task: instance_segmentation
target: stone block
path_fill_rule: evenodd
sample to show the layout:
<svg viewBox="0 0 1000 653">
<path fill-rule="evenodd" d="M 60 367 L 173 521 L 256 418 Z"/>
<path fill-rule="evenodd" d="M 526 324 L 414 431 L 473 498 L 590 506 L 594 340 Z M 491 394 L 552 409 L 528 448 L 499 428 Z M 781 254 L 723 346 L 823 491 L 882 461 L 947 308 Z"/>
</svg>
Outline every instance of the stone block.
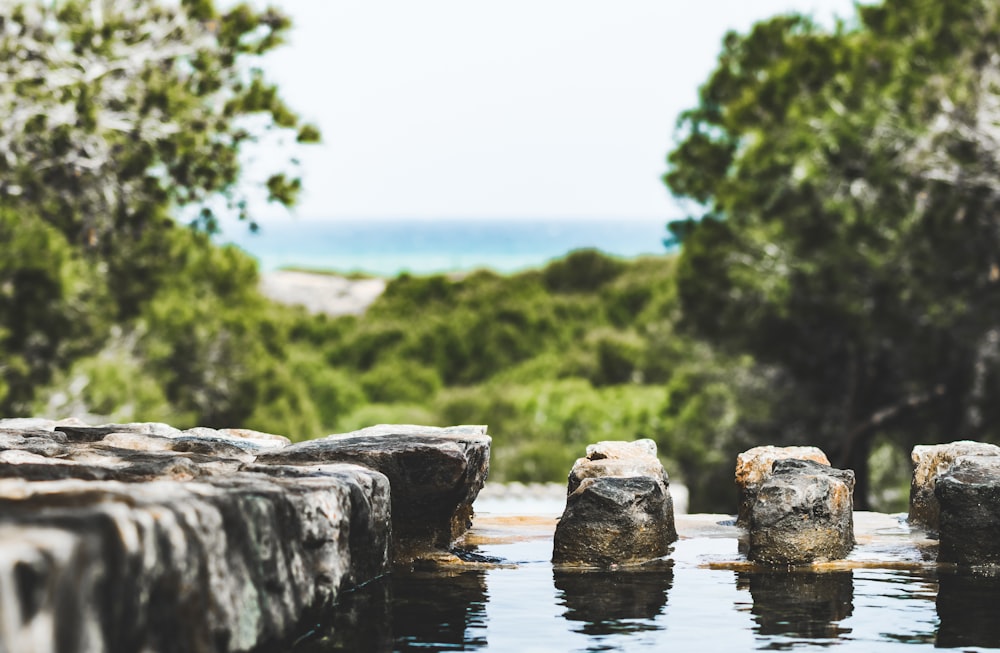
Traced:
<svg viewBox="0 0 1000 653">
<path fill-rule="evenodd" d="M 962 456 L 954 460 L 950 468 L 938 477 L 935 487 L 935 495 L 939 505 L 939 562 L 948 562 L 972 566 L 1000 565 L 1000 456 Z"/>
<path fill-rule="evenodd" d="M 603 442 L 587 447 L 587 456 L 578 460 L 569 474 L 567 503 L 554 535 L 553 562 L 557 564 L 574 564 L 606 567 L 644 562 L 666 555 L 677 536 L 667 474 L 656 456 L 656 446 L 652 440 L 641 440 L 636 442 Z"/>
<path fill-rule="evenodd" d="M 939 529 L 940 510 L 935 491 L 938 478 L 947 471 L 960 456 L 1000 456 L 1000 447 L 992 444 L 964 440 L 943 444 L 914 446 L 911 453 L 912 471 L 908 521 L 913 526 L 935 532 Z"/>
<path fill-rule="evenodd" d="M 330 609 L 342 591 L 389 571 L 389 507 L 387 478 L 371 470 L 351 465 L 327 465 L 293 481 L 279 476 L 242 472 L 194 481 L 165 479 L 142 482 L 65 480 L 35 481 L 7 478 L 0 482 L 0 650 L 119 651 L 246 651 L 283 641 Z"/>
<path fill-rule="evenodd" d="M 748 559 L 770 565 L 797 565 L 845 558 L 854 546 L 853 521 L 853 503 L 854 473 L 849 470 L 838 470 L 811 460 L 786 459 L 774 461 L 771 475 L 761 485 L 750 508 L 748 521 L 749 539 Z"/>
<path fill-rule="evenodd" d="M 471 526 L 472 506 L 488 475 L 491 438 L 487 435 L 485 426 L 461 426 L 442 428 L 408 425 L 380 425 L 353 432 L 297 443 L 273 452 L 257 455 L 257 463 L 265 464 L 309 465 L 332 462 L 355 463 L 378 471 L 388 476 L 392 494 L 392 517 L 397 559 L 403 561 L 427 549 L 446 548 Z"/>
<path fill-rule="evenodd" d="M 790 459 L 810 460 L 829 466 L 829 461 L 825 453 L 817 447 L 807 446 L 798 446 L 778 447 L 771 445 L 755 447 L 737 455 L 735 478 L 739 493 L 739 501 L 737 515 L 737 525 L 745 528 L 748 524 L 750 506 L 752 505 L 761 486 L 770 477 L 774 461 Z"/>
<path fill-rule="evenodd" d="M 0 651 L 219 651 L 282 650 L 306 627 L 326 618 L 343 591 L 382 576 L 392 568 L 396 524 L 404 536 L 445 543 L 467 526 L 472 502 L 486 475 L 490 441 L 483 427 L 444 429 L 387 426 L 295 446 L 281 436 L 236 429 L 178 429 L 162 424 L 114 424 L 92 427 L 74 421 L 0 420 Z"/>
</svg>

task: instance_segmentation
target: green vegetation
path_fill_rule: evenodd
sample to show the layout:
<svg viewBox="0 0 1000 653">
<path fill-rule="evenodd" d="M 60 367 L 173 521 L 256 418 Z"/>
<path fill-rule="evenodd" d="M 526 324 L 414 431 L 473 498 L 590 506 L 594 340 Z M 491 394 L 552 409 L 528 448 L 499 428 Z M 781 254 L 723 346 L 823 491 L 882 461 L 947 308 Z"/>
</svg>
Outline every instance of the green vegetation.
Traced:
<svg viewBox="0 0 1000 653">
<path fill-rule="evenodd" d="M 381 422 L 488 423 L 495 440 L 492 477 L 503 480 L 561 480 L 586 444 L 601 439 L 655 438 L 673 476 L 689 484 L 694 510 L 732 510 L 732 463 L 737 452 L 757 444 L 815 444 L 858 473 L 857 506 L 898 507 L 906 488 L 906 453 L 912 444 L 965 437 L 1000 440 L 1000 177 L 1000 7 L 984 0 L 915 3 L 895 0 L 859 8 L 856 20 L 826 31 L 801 16 L 780 16 L 726 38 L 717 68 L 701 89 L 699 105 L 682 115 L 665 183 L 692 207 L 690 218 L 668 225 L 681 253 L 626 262 L 583 249 L 538 270 L 504 277 L 484 270 L 458 276 L 397 277 L 363 317 L 329 318 L 274 304 L 259 295 L 257 265 L 238 249 L 212 244 L 219 209 L 248 220 L 243 148 L 268 132 L 306 143 L 320 135 L 289 109 L 253 63 L 282 41 L 289 22 L 279 12 L 238 7 L 222 13 L 208 0 L 168 3 L 110 0 L 99 16 L 80 0 L 49 3 L 0 0 L 0 414 L 89 415 L 98 420 L 162 420 L 181 426 L 241 426 L 306 438 Z M 300 186 L 292 162 L 255 182 L 272 201 L 291 205 Z"/>
<path fill-rule="evenodd" d="M 251 223 L 245 207 L 254 182 L 245 177 L 241 151 L 265 134 L 310 142 L 319 137 L 316 129 L 299 121 L 252 63 L 280 43 L 290 24 L 275 10 L 256 12 L 244 4 L 220 13 L 210 0 L 183 0 L 178 3 L 111 1 L 97 5 L 81 0 L 50 2 L 0 0 L 0 232 L 0 413 L 28 413 L 37 390 L 75 361 L 122 340 L 141 348 L 151 366 L 177 378 L 160 387 L 168 400 L 215 421 L 242 418 L 248 411 L 238 389 L 251 369 L 239 363 L 255 349 L 272 346 L 256 337 L 229 306 L 256 291 L 245 279 L 254 273 L 253 264 L 234 252 L 212 249 L 206 239 L 179 228 L 175 216 L 189 215 L 207 233 L 218 226 L 214 206 L 225 207 Z M 274 203 L 293 204 L 300 183 L 285 165 L 256 184 Z M 219 376 L 223 372 L 189 368 L 217 363 L 237 366 L 205 392 L 187 390 L 179 380 L 183 375 Z"/>
<path fill-rule="evenodd" d="M 673 293 L 670 258 L 650 258 L 626 263 L 583 249 L 543 269 L 505 277 L 483 270 L 455 280 L 442 276 L 396 278 L 363 318 L 343 318 L 330 325 L 339 338 L 320 337 L 314 343 L 330 364 L 354 370 L 369 403 L 343 419 L 340 427 L 360 426 L 377 414 L 377 404 L 393 414 L 408 403 L 422 420 L 442 424 L 487 422 L 494 437 L 493 478 L 510 480 L 563 480 L 572 462 L 591 441 L 612 438 L 662 437 L 668 430 L 661 415 L 666 395 L 663 384 L 679 348 L 668 333 Z M 599 274 L 572 276 L 577 269 L 602 270 Z"/>
<path fill-rule="evenodd" d="M 726 385 L 732 396 L 735 428 L 747 430 L 744 440 L 818 444 L 831 454 L 834 464 L 857 471 L 856 505 L 868 506 L 868 459 L 877 452 L 881 462 L 896 459 L 875 448 L 889 443 L 907 451 L 913 443 L 965 437 L 996 440 L 1000 435 L 996 398 L 1000 380 L 1000 282 L 1000 145 L 996 139 L 1000 101 L 1000 7 L 993 1 L 962 0 L 928 3 L 887 0 L 879 5 L 858 7 L 857 23 L 827 32 L 801 16 L 779 17 L 757 25 L 748 35 L 728 35 L 717 68 L 700 92 L 700 105 L 681 116 L 681 142 L 671 154 L 667 182 L 673 192 L 700 207 L 692 219 L 672 224 L 672 231 L 683 244 L 677 278 L 682 330 L 702 337 L 718 352 L 751 357 L 753 373 Z M 709 437 L 716 427 L 708 424 L 691 438 Z M 712 392 L 710 385 L 690 395 L 693 402 Z M 741 438 L 732 437 L 725 448 L 734 453 Z"/>
</svg>

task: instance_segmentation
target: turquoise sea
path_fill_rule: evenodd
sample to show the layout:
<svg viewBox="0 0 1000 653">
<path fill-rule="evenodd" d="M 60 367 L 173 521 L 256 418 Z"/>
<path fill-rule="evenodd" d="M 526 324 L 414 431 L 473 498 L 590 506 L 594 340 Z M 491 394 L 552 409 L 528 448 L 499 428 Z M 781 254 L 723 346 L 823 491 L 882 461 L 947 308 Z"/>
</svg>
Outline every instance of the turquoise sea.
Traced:
<svg viewBox="0 0 1000 653">
<path fill-rule="evenodd" d="M 242 226 L 231 228 L 222 240 L 235 243 L 257 258 L 266 273 L 286 266 L 393 276 L 405 271 L 420 274 L 489 268 L 501 272 L 511 272 L 540 266 L 575 249 L 591 247 L 622 257 L 665 253 L 666 220 L 534 220 L 402 220 L 298 220 L 290 218 L 285 222 L 269 222 L 255 235 Z"/>
</svg>

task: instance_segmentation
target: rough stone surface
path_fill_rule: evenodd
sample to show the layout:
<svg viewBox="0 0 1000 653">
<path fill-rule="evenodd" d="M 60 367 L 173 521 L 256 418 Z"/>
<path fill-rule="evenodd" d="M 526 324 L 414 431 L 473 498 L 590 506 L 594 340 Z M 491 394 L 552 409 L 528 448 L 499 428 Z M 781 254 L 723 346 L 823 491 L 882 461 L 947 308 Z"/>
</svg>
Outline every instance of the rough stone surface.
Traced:
<svg viewBox="0 0 1000 653">
<path fill-rule="evenodd" d="M 1000 456 L 1000 447 L 991 444 L 965 440 L 944 444 L 915 446 L 910 454 L 913 467 L 909 504 L 909 524 L 934 532 L 939 528 L 940 510 L 935 491 L 938 478 L 947 471 L 958 458 L 964 456 Z"/>
<path fill-rule="evenodd" d="M 491 438 L 487 435 L 485 426 L 463 426 L 443 428 L 406 425 L 380 425 L 358 431 L 295 444 L 274 452 L 258 456 L 258 462 L 272 464 L 311 465 L 317 462 L 346 462 L 359 464 L 379 471 L 388 477 L 391 485 L 393 529 L 398 545 L 395 555 L 401 561 L 425 548 L 446 548 L 470 526 L 473 513 L 472 505 L 485 482 L 488 473 Z"/>
<path fill-rule="evenodd" d="M 479 428 L 474 437 L 465 429 L 444 430 L 435 441 L 411 427 L 374 429 L 394 432 L 394 452 L 379 455 L 365 438 L 333 438 L 344 460 L 323 454 L 328 448 L 291 445 L 284 437 L 244 430 L 177 429 L 164 424 L 128 424 L 97 426 L 35 420 L 0 420 L 0 651 L 171 651 L 220 652 L 257 650 L 286 643 L 306 625 L 325 617 L 342 591 L 385 574 L 391 568 L 394 537 L 390 507 L 397 499 L 385 473 L 349 462 L 351 445 L 357 445 L 357 461 L 374 460 L 397 473 L 410 493 L 436 492 L 442 477 L 453 478 L 453 496 L 475 476 L 452 459 L 471 460 L 469 440 L 486 445 L 475 454 L 488 459 L 488 439 Z M 433 502 L 443 498 L 422 498 L 430 513 L 446 512 Z M 469 505 L 475 491 L 464 488 Z"/>
<path fill-rule="evenodd" d="M 811 460 L 829 467 L 830 463 L 825 453 L 817 447 L 809 446 L 790 446 L 786 447 L 760 446 L 748 450 L 738 455 L 735 473 L 735 479 L 739 492 L 739 502 L 737 518 L 737 525 L 743 527 L 748 526 L 750 506 L 754 503 L 757 493 L 764 482 L 770 477 L 774 461 L 790 459 Z"/>
<path fill-rule="evenodd" d="M 939 536 L 940 540 L 938 560 L 966 565 L 1000 565 L 1000 456 L 966 456 L 955 459 L 951 467 L 937 479 L 935 494 L 940 506 L 939 519 Z"/>
<path fill-rule="evenodd" d="M 853 503 L 854 473 L 849 470 L 840 470 L 809 460 L 787 459 L 774 461 L 771 475 L 759 489 L 749 515 L 749 547 L 747 555 L 750 560 L 772 565 L 794 565 L 845 558 L 854 546 L 853 521 Z"/>
<path fill-rule="evenodd" d="M 639 563 L 660 557 L 668 553 L 670 544 L 677 539 L 668 476 L 656 456 L 656 445 L 650 439 L 634 442 L 603 442 L 587 447 L 587 457 L 578 459 L 569 475 L 566 508 L 558 523 L 554 537 L 553 563 L 572 564 L 606 566 Z"/>
</svg>

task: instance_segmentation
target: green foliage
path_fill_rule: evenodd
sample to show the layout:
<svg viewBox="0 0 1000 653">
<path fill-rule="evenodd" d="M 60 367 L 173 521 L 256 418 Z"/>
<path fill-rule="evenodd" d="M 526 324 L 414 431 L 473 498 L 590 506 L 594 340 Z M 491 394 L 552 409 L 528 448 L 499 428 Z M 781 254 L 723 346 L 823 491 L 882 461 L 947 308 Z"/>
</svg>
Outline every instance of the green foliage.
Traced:
<svg viewBox="0 0 1000 653">
<path fill-rule="evenodd" d="M 606 256 L 594 249 L 583 249 L 572 252 L 564 258 L 553 262 L 545 268 L 542 276 L 546 287 L 552 292 L 593 292 L 619 275 L 624 266 L 620 261 Z"/>
<path fill-rule="evenodd" d="M 0 413 L 19 414 L 28 410 L 36 388 L 49 382 L 55 373 L 76 358 L 99 347 L 101 330 L 106 326 L 100 311 L 107 306 L 108 297 L 94 281 L 96 274 L 59 231 L 30 212 L 17 212 L 0 204 Z"/>
<path fill-rule="evenodd" d="M 348 432 L 379 424 L 418 424 L 434 426 L 446 426 L 451 425 L 441 422 L 435 412 L 426 405 L 399 403 L 387 404 L 365 404 L 338 420 L 337 431 Z"/>
<path fill-rule="evenodd" d="M 317 128 L 301 123 L 252 62 L 282 43 L 291 23 L 273 8 L 258 12 L 243 3 L 221 12 L 212 1 L 172 3 L 117 0 L 102 3 L 98 12 L 83 0 L 48 2 L 1 0 L 0 11 L 5 23 L 0 37 L 0 198 L 25 202 L 62 231 L 72 243 L 100 250 L 105 257 L 158 221 L 163 206 L 176 211 L 190 206 L 199 211 L 198 222 L 212 229 L 217 221 L 209 200 L 221 197 L 243 218 L 247 218 L 242 150 L 266 133 L 283 134 L 305 142 L 319 141 Z M 300 188 L 300 181 L 280 170 L 261 181 L 272 200 L 290 205 Z"/>
<path fill-rule="evenodd" d="M 429 400 L 441 386 L 441 382 L 434 368 L 424 367 L 409 359 L 398 362 L 383 361 L 359 376 L 359 382 L 368 400 L 374 403 L 390 402 L 417 403 Z"/>
<path fill-rule="evenodd" d="M 908 511 L 912 469 L 909 450 L 905 450 L 899 444 L 884 438 L 877 438 L 873 445 L 870 460 L 871 485 L 872 489 L 871 503 L 874 510 L 890 513 L 899 513 Z"/>
<path fill-rule="evenodd" d="M 928 437 L 1000 437 L 991 396 L 983 393 L 997 379 L 996 326 L 1000 321 L 997 298 L 1000 190 L 995 173 L 1000 153 L 991 131 L 1000 117 L 997 93 L 1000 65 L 995 56 L 1000 16 L 996 3 L 966 0 L 929 3 L 887 2 L 859 9 L 859 22 L 827 32 L 800 16 L 783 16 L 758 24 L 746 35 L 728 34 L 716 69 L 700 91 L 700 105 L 681 116 L 679 145 L 672 151 L 666 182 L 677 196 L 693 201 L 703 211 L 671 228 L 684 243 L 676 274 L 683 330 L 708 339 L 722 356 L 748 356 L 766 373 L 767 391 L 745 399 L 737 382 L 726 382 L 736 421 L 754 444 L 781 441 L 824 446 L 837 465 L 853 468 L 858 474 L 857 505 L 868 505 L 867 464 L 876 436 L 904 446 Z M 700 390 L 711 404 L 717 388 L 710 382 Z M 711 423 L 690 438 L 709 442 Z"/>
<path fill-rule="evenodd" d="M 663 427 L 658 415 L 664 399 L 662 388 L 650 386 L 618 386 L 597 389 L 581 378 L 520 384 L 492 383 L 482 386 L 452 389 L 439 394 L 437 409 L 444 423 L 488 423 L 494 442 L 491 463 L 491 478 L 509 481 L 564 481 L 575 459 L 583 455 L 586 445 L 600 440 L 654 437 Z"/>
<path fill-rule="evenodd" d="M 119 333 L 115 334 L 105 348 L 99 354 L 78 359 L 68 370 L 60 372 L 46 391 L 39 393 L 32 412 L 40 415 L 89 417 L 114 422 L 153 421 L 168 422 L 180 428 L 197 425 L 195 416 L 183 413 L 170 404 L 158 379 L 143 368 L 142 361 L 133 355 L 128 338 Z"/>
<path fill-rule="evenodd" d="M 194 222 L 210 231 L 218 225 L 214 207 L 223 205 L 247 220 L 245 191 L 255 182 L 244 175 L 243 150 L 266 133 L 316 142 L 319 131 L 301 122 L 252 63 L 282 42 L 289 19 L 271 8 L 259 12 L 243 4 L 221 12 L 210 0 L 127 2 L 0 0 L 0 411 L 20 415 L 61 395 L 64 412 L 77 409 L 110 414 L 174 415 L 179 423 L 230 424 L 249 420 L 273 399 L 304 420 L 291 431 L 308 436 L 318 432 L 318 416 L 304 401 L 300 381 L 283 382 L 284 323 L 256 291 L 256 264 L 237 251 L 214 248 L 205 237 L 177 227 L 176 216 L 196 215 Z M 280 203 L 291 204 L 301 183 L 285 169 L 258 184 Z M 36 398 L 37 390 L 52 381 L 80 389 Z M 144 379 L 124 384 L 126 371 Z M 146 376 L 155 378 L 156 392 L 147 384 Z"/>
<path fill-rule="evenodd" d="M 382 422 L 487 423 L 494 438 L 493 477 L 502 480 L 561 480 L 588 443 L 603 439 L 656 438 L 672 475 L 685 477 L 695 510 L 732 510 L 732 462 L 737 452 L 757 444 L 816 443 L 858 474 L 857 506 L 895 507 L 908 445 L 931 437 L 1000 439 L 1000 285 L 1000 149 L 995 134 L 1000 118 L 1000 7 L 984 0 L 917 3 L 894 0 L 858 8 L 858 18 L 827 32 L 801 16 L 780 16 L 725 39 L 717 67 L 700 91 L 699 104 L 682 115 L 665 182 L 693 213 L 669 226 L 671 241 L 683 243 L 679 256 L 622 261 L 593 250 L 579 250 L 538 270 L 503 277 L 493 272 L 396 278 L 364 316 L 333 319 L 275 305 L 259 295 L 257 267 L 245 254 L 210 242 L 221 205 L 250 222 L 244 190 L 250 182 L 275 203 L 293 204 L 302 186 L 287 164 L 248 181 L 243 164 L 246 147 L 268 132 L 307 144 L 322 137 L 290 109 L 253 63 L 282 42 L 290 25 L 280 12 L 239 5 L 222 12 L 209 0 L 104 2 L 100 13 L 81 0 L 0 2 L 0 411 L 166 421 L 179 425 L 246 426 L 302 439 Z M 184 215 L 203 231 L 178 226 Z"/>
</svg>

